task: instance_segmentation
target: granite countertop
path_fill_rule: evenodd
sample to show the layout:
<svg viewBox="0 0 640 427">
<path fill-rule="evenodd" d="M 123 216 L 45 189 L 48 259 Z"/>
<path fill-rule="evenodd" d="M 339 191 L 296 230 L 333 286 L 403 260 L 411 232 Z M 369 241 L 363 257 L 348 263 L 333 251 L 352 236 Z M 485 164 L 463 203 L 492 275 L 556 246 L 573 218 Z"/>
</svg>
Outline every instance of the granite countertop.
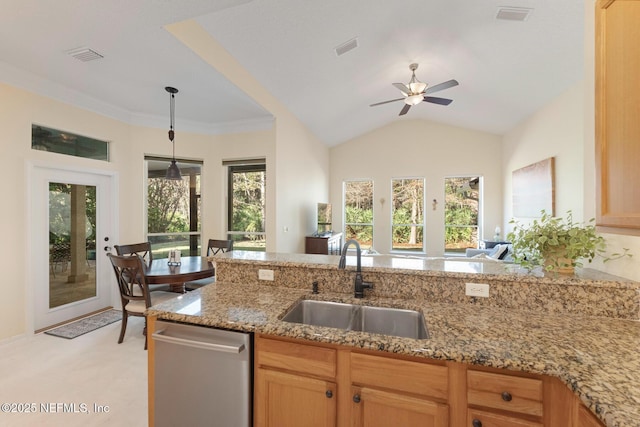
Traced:
<svg viewBox="0 0 640 427">
<path fill-rule="evenodd" d="M 616 276 L 590 268 L 576 268 L 575 274 L 570 276 L 552 273 L 544 273 L 540 267 L 530 271 L 511 263 L 506 263 L 486 258 L 480 259 L 469 258 L 460 256 L 442 257 L 430 257 L 406 255 L 362 255 L 361 260 L 361 265 L 363 272 L 401 272 L 405 274 L 414 274 L 465 278 L 490 277 L 500 279 L 516 279 L 521 282 L 541 283 L 539 282 L 568 284 L 585 281 L 596 282 L 606 282 L 607 286 L 622 286 L 640 289 L 640 283 L 622 277 Z M 267 265 L 294 265 L 298 267 L 335 270 L 341 256 L 336 255 L 299 254 L 293 253 L 275 253 L 251 251 L 239 251 L 235 250 L 209 259 L 215 262 L 232 263 L 236 264 L 243 263 L 250 265 L 262 264 Z M 354 267 L 356 263 L 356 256 L 349 255 L 345 257 L 347 267 Z"/>
<path fill-rule="evenodd" d="M 442 360 L 446 360 L 530 372 L 558 377 L 573 390 L 590 409 L 609 427 L 640 426 L 640 325 L 639 321 L 564 314 L 555 314 L 473 305 L 436 303 L 412 299 L 369 298 L 354 300 L 350 294 L 322 292 L 313 296 L 308 290 L 260 284 L 241 284 L 220 281 L 151 308 L 146 313 L 164 319 L 227 329 L 283 336 Z M 382 305 L 416 309 L 425 313 L 430 339 L 418 340 L 283 322 L 279 318 L 299 300 L 304 297 L 361 304 Z M 296 261 L 322 264 L 319 258 L 300 256 Z M 274 255 L 268 257 L 271 262 L 287 262 L 285 258 Z M 247 261 L 255 260 L 261 255 L 247 255 Z"/>
</svg>

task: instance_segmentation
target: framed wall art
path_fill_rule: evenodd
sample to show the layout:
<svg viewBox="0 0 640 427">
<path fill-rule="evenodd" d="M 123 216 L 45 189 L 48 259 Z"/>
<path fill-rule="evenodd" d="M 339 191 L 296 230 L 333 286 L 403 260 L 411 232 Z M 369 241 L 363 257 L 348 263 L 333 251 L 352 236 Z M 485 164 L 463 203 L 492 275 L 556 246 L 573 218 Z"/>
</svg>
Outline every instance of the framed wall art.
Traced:
<svg viewBox="0 0 640 427">
<path fill-rule="evenodd" d="M 513 216 L 520 218 L 536 218 L 541 216 L 541 211 L 544 210 L 555 217 L 555 190 L 554 185 L 555 173 L 554 158 L 552 157 L 532 164 L 513 171 L 512 176 Z"/>
</svg>

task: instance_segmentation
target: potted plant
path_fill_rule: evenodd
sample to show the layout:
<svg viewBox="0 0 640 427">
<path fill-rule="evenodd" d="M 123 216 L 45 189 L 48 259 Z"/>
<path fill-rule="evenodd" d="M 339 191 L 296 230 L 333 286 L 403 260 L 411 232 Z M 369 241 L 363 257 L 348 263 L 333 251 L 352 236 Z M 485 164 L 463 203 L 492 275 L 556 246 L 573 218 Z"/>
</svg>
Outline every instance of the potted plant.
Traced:
<svg viewBox="0 0 640 427">
<path fill-rule="evenodd" d="M 529 224 L 523 224 L 515 220 L 510 221 L 513 227 L 512 231 L 508 233 L 508 239 L 513 245 L 513 254 L 514 262 L 530 270 L 541 264 L 545 271 L 554 271 L 559 273 L 572 274 L 575 266 L 582 267 L 582 259 L 590 262 L 597 256 L 603 256 L 604 262 L 630 255 L 627 248 L 621 253 L 606 255 L 606 243 L 603 237 L 596 234 L 595 220 L 591 219 L 588 224 L 573 221 L 572 213 L 569 209 L 565 218 L 554 217 L 542 209 L 540 219 L 535 219 Z"/>
</svg>

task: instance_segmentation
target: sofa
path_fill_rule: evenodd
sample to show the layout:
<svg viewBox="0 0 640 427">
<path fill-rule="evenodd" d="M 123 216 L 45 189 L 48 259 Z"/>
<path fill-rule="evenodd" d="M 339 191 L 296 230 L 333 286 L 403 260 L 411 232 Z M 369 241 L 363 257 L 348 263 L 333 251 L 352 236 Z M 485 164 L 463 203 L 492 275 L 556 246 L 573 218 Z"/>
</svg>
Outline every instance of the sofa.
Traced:
<svg viewBox="0 0 640 427">
<path fill-rule="evenodd" d="M 468 258 L 480 259 L 478 258 L 507 262 L 513 262 L 512 251 L 512 245 L 508 243 L 503 244 L 496 244 L 493 248 L 485 249 L 472 249 L 470 248 L 466 249 L 465 256 Z"/>
</svg>

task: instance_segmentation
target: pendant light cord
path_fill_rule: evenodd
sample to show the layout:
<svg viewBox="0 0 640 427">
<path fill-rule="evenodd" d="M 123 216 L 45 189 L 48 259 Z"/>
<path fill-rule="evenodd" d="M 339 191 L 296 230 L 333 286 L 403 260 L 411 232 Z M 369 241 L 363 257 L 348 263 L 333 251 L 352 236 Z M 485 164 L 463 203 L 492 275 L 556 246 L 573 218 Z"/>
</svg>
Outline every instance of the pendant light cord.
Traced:
<svg viewBox="0 0 640 427">
<path fill-rule="evenodd" d="M 175 123 L 175 93 L 170 93 L 170 125 L 169 138 L 172 144 L 172 157 L 175 161 L 175 143 L 174 141 L 175 131 L 174 127 Z"/>
</svg>

